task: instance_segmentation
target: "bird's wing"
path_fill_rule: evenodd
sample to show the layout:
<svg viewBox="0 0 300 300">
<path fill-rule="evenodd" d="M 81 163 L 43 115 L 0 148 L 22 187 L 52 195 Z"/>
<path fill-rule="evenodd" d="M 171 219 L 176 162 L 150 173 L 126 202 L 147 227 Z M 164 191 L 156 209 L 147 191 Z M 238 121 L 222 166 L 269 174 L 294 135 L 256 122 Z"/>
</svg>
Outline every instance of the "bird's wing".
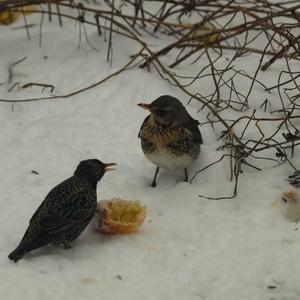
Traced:
<svg viewBox="0 0 300 300">
<path fill-rule="evenodd" d="M 144 120 L 142 124 L 139 132 L 138 135 L 139 139 L 141 136 L 141 132 L 144 126 L 148 121 L 151 115 L 148 115 Z"/>
<path fill-rule="evenodd" d="M 80 222 L 85 222 L 93 217 L 96 207 L 96 190 L 92 189 L 86 185 L 77 181 L 73 176 L 51 190 L 50 192 L 31 218 L 29 225 L 19 245 L 10 255 L 11 259 L 17 259 L 25 253 L 51 243 L 64 236 L 68 229 Z"/>
<path fill-rule="evenodd" d="M 49 234 L 54 235 L 64 232 L 77 223 L 83 222 L 85 220 L 91 218 L 94 214 L 96 207 L 96 193 L 90 189 L 87 188 L 73 195 L 65 201 L 57 202 L 55 206 L 46 205 L 40 212 L 38 216 L 38 223 L 40 230 L 45 231 Z M 95 201 L 91 201 L 92 198 Z"/>
<path fill-rule="evenodd" d="M 203 141 L 201 133 L 198 127 L 199 123 L 200 125 L 199 121 L 195 120 L 191 118 L 191 120 L 187 123 L 184 126 L 184 128 L 188 129 L 193 135 L 194 142 L 201 144 L 203 144 Z"/>
<path fill-rule="evenodd" d="M 74 177 L 70 177 L 59 184 L 52 189 L 48 194 L 44 200 L 37 209 L 32 216 L 29 222 L 30 223 L 35 220 L 36 220 L 38 215 L 40 215 L 42 210 L 44 210 L 46 206 L 55 201 L 55 204 L 57 199 L 62 199 L 67 197 L 68 195 L 68 191 L 73 190 L 76 194 L 81 188 L 81 187 L 77 185 L 74 184 Z M 80 188 L 75 190 L 73 189 L 77 187 L 79 187 Z"/>
</svg>

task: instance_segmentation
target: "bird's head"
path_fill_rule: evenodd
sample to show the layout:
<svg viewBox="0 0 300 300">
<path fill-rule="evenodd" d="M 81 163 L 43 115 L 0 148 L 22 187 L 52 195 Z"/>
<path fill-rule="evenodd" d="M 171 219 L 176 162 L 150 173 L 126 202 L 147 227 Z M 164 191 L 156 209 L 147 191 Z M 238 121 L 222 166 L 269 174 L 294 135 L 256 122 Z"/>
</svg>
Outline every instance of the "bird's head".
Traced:
<svg viewBox="0 0 300 300">
<path fill-rule="evenodd" d="M 137 105 L 149 111 L 154 118 L 156 122 L 162 125 L 174 127 L 178 127 L 188 122 L 191 117 L 189 115 L 187 111 L 181 102 L 177 99 L 171 96 L 167 95 L 163 95 L 158 98 L 149 104 L 144 103 L 140 103 Z"/>
<path fill-rule="evenodd" d="M 90 159 L 82 161 L 81 161 L 77 167 L 74 173 L 74 176 L 80 177 L 85 179 L 93 186 L 95 186 L 100 179 L 102 178 L 105 173 L 105 172 L 113 170 L 115 169 L 111 167 L 117 164 L 113 163 L 104 163 L 97 159 Z"/>
</svg>

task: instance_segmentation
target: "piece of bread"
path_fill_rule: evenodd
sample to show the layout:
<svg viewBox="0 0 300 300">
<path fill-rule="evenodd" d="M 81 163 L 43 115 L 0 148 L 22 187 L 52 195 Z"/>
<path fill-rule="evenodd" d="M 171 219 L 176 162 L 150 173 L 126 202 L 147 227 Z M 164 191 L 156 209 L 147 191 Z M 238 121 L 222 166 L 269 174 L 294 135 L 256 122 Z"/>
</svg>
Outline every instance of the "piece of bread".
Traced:
<svg viewBox="0 0 300 300">
<path fill-rule="evenodd" d="M 114 198 L 112 199 L 99 201 L 96 216 L 95 229 L 101 233 L 106 234 L 126 234 L 134 232 L 142 225 L 145 219 L 146 215 L 146 207 L 142 206 L 139 201 L 131 201 L 123 200 L 119 198 Z"/>
</svg>

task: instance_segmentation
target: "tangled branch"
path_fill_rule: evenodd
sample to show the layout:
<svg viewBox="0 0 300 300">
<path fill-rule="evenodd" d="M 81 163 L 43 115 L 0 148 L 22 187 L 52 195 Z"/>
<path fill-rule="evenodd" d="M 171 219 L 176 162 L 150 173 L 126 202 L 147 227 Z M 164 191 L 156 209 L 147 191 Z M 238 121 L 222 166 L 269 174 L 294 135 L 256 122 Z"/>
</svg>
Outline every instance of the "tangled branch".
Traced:
<svg viewBox="0 0 300 300">
<path fill-rule="evenodd" d="M 31 12 L 41 14 L 41 25 L 47 15 L 50 23 L 56 19 L 61 27 L 67 19 L 78 21 L 85 33 L 85 37 L 88 42 L 88 35 L 85 30 L 85 26 L 92 26 L 99 35 L 107 41 L 107 61 L 113 62 L 113 40 L 120 35 L 137 43 L 141 49 L 137 54 L 133 54 L 129 62 L 118 71 L 99 81 L 86 87 L 66 94 L 27 99 L 0 99 L 0 102 L 27 102 L 57 99 L 66 99 L 95 87 L 126 70 L 138 66 L 142 69 L 155 72 L 171 85 L 179 89 L 193 102 L 197 101 L 204 120 L 200 126 L 210 126 L 222 144 L 218 150 L 226 151 L 220 158 L 195 173 L 191 181 L 200 173 L 227 159 L 230 166 L 229 178 L 234 184 L 232 196 L 211 197 L 208 199 L 217 199 L 231 198 L 237 196 L 239 177 L 245 168 L 250 168 L 261 171 L 267 162 L 276 166 L 286 162 L 291 163 L 289 158 L 294 156 L 296 147 L 300 144 L 299 124 L 300 112 L 300 72 L 293 66 L 299 64 L 300 56 L 300 5 L 298 0 L 276 2 L 265 0 L 198 1 L 194 0 L 155 0 L 143 1 L 139 0 L 105 1 L 105 5 L 97 5 L 97 1 L 86 2 L 58 0 L 39 1 L 35 0 L 14 1 L 0 1 L 0 18 L 3 13 L 21 13 L 24 17 L 24 28 L 29 39 L 31 28 L 25 13 Z M 160 37 L 168 34 L 173 40 L 159 49 L 147 44 L 145 37 L 152 36 Z M 281 71 L 272 70 L 272 76 L 276 75 L 271 86 L 265 75 L 275 64 L 280 64 Z M 250 56 L 253 63 L 249 66 L 238 67 L 245 56 Z M 194 65 L 189 74 L 180 71 L 182 65 Z M 150 2 L 156 8 L 155 12 L 146 5 Z M 202 91 L 199 87 L 206 86 L 209 81 L 210 86 Z M 39 84 L 25 83 L 25 87 Z M 257 99 L 257 95 L 257 90 L 263 99 Z M 53 85 L 41 84 L 46 88 Z M 171 51 L 173 55 L 167 56 Z M 197 69 L 197 73 L 192 72 Z"/>
</svg>

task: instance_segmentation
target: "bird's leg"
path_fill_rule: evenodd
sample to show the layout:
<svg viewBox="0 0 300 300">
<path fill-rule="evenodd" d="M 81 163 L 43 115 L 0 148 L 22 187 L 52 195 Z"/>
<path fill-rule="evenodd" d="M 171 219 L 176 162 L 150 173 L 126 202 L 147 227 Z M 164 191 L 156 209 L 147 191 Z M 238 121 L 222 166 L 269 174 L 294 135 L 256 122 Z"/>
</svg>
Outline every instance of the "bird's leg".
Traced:
<svg viewBox="0 0 300 300">
<path fill-rule="evenodd" d="M 151 187 L 156 187 L 157 186 L 156 179 L 159 171 L 159 167 L 157 166 L 155 173 L 154 178 L 152 182 Z"/>
<path fill-rule="evenodd" d="M 72 248 L 69 243 L 65 242 L 62 243 L 63 248 L 67 250 L 67 249 L 71 249 Z"/>
<path fill-rule="evenodd" d="M 187 168 L 184 169 L 185 173 L 185 180 L 183 181 L 188 182 L 188 175 Z"/>
</svg>

